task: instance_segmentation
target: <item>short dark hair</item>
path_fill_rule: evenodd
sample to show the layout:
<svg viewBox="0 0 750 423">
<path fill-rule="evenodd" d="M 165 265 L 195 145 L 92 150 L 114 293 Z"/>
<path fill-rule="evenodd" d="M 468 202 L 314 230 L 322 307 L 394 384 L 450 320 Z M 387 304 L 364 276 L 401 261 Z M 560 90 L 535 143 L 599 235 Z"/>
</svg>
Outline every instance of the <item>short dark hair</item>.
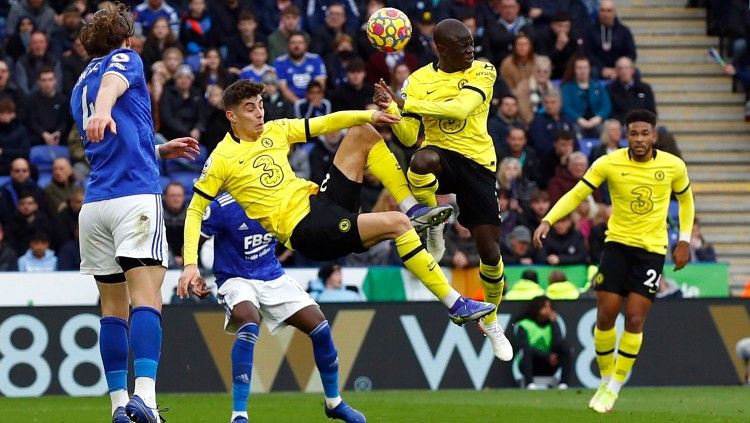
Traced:
<svg viewBox="0 0 750 423">
<path fill-rule="evenodd" d="M 238 80 L 230 85 L 224 92 L 223 99 L 223 104 L 226 111 L 237 106 L 244 100 L 258 95 L 262 95 L 264 90 L 264 84 L 258 83 L 248 80 Z"/>
<path fill-rule="evenodd" d="M 317 88 L 323 91 L 323 86 L 321 82 L 317 80 L 312 80 L 308 85 L 306 89 L 306 92 L 310 92 L 313 88 Z"/>
<path fill-rule="evenodd" d="M 626 114 L 625 119 L 625 123 L 626 129 L 631 123 L 638 122 L 642 122 L 649 123 L 652 127 L 656 127 L 657 116 L 652 112 L 648 110 L 644 109 L 635 109 Z"/>
<path fill-rule="evenodd" d="M 561 140 L 559 139 L 566 140 L 574 140 L 574 134 L 570 131 L 563 129 L 559 129 L 555 131 L 554 136 L 554 141 Z"/>
<path fill-rule="evenodd" d="M 247 20 L 252 20 L 256 22 L 257 24 L 257 19 L 255 15 L 251 12 L 246 10 L 243 10 L 239 15 L 237 21 L 237 23 Z"/>
<path fill-rule="evenodd" d="M 360 57 L 356 57 L 352 59 L 351 59 L 346 67 L 347 72 L 365 72 L 366 68 L 366 65 L 364 61 Z"/>
<path fill-rule="evenodd" d="M 37 79 L 41 77 L 42 74 L 46 73 L 50 73 L 55 74 L 55 69 L 52 67 L 48 65 L 46 65 L 42 67 L 37 74 Z"/>
<path fill-rule="evenodd" d="M 36 229 L 31 235 L 28 242 L 41 241 L 49 243 L 50 242 L 50 238 L 48 234 L 43 230 L 41 229 Z"/>
<path fill-rule="evenodd" d="M 32 198 L 36 203 L 36 199 L 31 191 L 23 191 L 19 194 L 18 195 L 18 202 L 19 202 L 24 199 L 28 198 Z"/>
<path fill-rule="evenodd" d="M 250 47 L 249 52 L 251 53 L 255 50 L 261 48 L 268 50 L 267 49 L 267 45 L 262 42 L 256 42 Z"/>
<path fill-rule="evenodd" d="M 281 13 L 281 16 L 290 15 L 297 16 L 297 17 L 301 16 L 301 13 L 299 8 L 292 4 L 283 9 Z"/>
<path fill-rule="evenodd" d="M 291 31 L 287 39 L 287 45 L 291 40 L 291 38 L 295 36 L 299 36 L 303 38 L 306 44 L 308 44 L 308 41 L 306 37 L 304 32 L 297 30 L 293 31 Z"/>
</svg>

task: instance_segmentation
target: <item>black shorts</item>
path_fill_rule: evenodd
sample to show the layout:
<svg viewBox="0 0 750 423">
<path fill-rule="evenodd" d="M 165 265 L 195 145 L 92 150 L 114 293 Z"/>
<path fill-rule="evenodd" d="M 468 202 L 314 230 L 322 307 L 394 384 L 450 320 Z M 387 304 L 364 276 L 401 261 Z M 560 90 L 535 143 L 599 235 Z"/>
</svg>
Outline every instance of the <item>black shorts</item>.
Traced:
<svg viewBox="0 0 750 423">
<path fill-rule="evenodd" d="M 500 226 L 501 222 L 496 189 L 496 175 L 488 169 L 476 162 L 454 151 L 430 145 L 422 148 L 432 150 L 439 155 L 442 171 L 438 177 L 439 186 L 437 194 L 455 194 L 459 211 L 457 218 L 460 224 L 468 228 L 484 224 L 488 224 Z"/>
<path fill-rule="evenodd" d="M 365 252 L 358 229 L 357 222 L 361 184 L 350 180 L 332 164 L 328 173 L 321 184 L 319 194 L 309 196 L 311 210 L 295 227 L 290 238 L 292 248 L 310 259 L 318 261 L 326 261 L 335 259 L 354 252 Z"/>
<path fill-rule="evenodd" d="M 631 291 L 642 295 L 653 301 L 657 293 L 660 276 L 662 274 L 666 256 L 648 251 L 641 248 L 634 247 L 615 242 L 606 242 L 602 254 L 598 272 L 594 280 L 595 289 L 615 293 L 626 297 Z"/>
</svg>

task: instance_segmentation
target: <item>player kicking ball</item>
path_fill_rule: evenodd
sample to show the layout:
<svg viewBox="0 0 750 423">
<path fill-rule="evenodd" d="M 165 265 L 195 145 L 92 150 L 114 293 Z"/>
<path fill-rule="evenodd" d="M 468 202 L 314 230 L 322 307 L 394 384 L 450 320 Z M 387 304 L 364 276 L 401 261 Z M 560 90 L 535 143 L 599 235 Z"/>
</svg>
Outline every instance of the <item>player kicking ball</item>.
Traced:
<svg viewBox="0 0 750 423">
<path fill-rule="evenodd" d="M 496 310 L 481 320 L 480 326 L 489 338 L 495 355 L 501 360 L 508 361 L 513 357 L 512 347 L 497 320 L 497 307 L 501 301 L 504 284 L 504 267 L 500 253 L 500 221 L 496 189 L 496 153 L 487 129 L 487 120 L 497 71 L 492 64 L 474 60 L 474 46 L 471 32 L 463 23 L 455 19 L 446 19 L 435 25 L 434 38 L 440 61 L 420 68 L 410 75 L 403 85 L 403 98 L 399 97 L 381 80 L 375 87 L 375 103 L 388 113 L 403 116 L 392 127 L 399 140 L 409 147 L 416 143 L 421 121 L 425 128 L 425 140 L 422 147 L 413 155 L 407 175 L 412 191 L 420 203 L 435 206 L 437 202 L 435 194 L 455 193 L 459 209 L 458 221 L 470 230 L 475 240 L 480 257 L 480 277 L 484 291 L 484 300 L 496 306 Z M 439 261 L 445 251 L 442 224 L 427 229 L 427 248 Z"/>
<path fill-rule="evenodd" d="M 230 195 L 225 193 L 216 198 L 206 210 L 201 230 L 201 243 L 210 237 L 214 237 L 214 258 L 213 269 L 218 287 L 218 300 L 228 310 L 224 329 L 237 336 L 231 353 L 232 367 L 232 423 L 248 423 L 247 404 L 250 392 L 254 348 L 259 335 L 259 325 L 262 318 L 273 335 L 287 325 L 291 325 L 309 336 L 312 343 L 315 362 L 319 371 L 325 395 L 324 413 L 327 417 L 351 423 L 367 422 L 364 415 L 344 402 L 340 395 L 338 381 L 338 358 L 328 322 L 318 306 L 294 278 L 286 274 L 275 256 L 276 239 L 254 220 L 249 218 L 243 209 Z M 201 278 L 192 291 L 199 296 L 206 296 L 209 292 Z"/>
<path fill-rule="evenodd" d="M 666 223 L 671 193 L 676 194 L 679 204 L 679 241 L 673 253 L 675 270 L 682 269 L 689 260 L 689 245 L 694 217 L 694 205 L 686 165 L 681 159 L 669 153 L 654 149 L 657 137 L 655 115 L 648 110 L 634 110 L 625 117 L 628 146 L 596 160 L 577 184 L 557 202 L 544 218 L 534 234 L 533 243 L 539 249 L 552 224 L 570 213 L 606 180 L 612 198 L 613 212 L 610 218 L 598 274 L 594 277 L 597 300 L 597 318 L 594 334 L 596 357 L 601 377 L 601 383 L 588 406 L 600 414 L 611 411 L 628 374 L 631 370 L 642 344 L 645 319 L 654 301 L 668 248 L 668 240 Z M 625 328 L 615 355 L 616 332 L 615 321 L 624 304 Z"/>
<path fill-rule="evenodd" d="M 224 91 L 223 102 L 232 129 L 211 154 L 194 188 L 194 194 L 186 214 L 184 254 L 185 266 L 179 280 L 178 291 L 187 296 L 187 287 L 197 281 L 199 275 L 196 263 L 201 221 L 208 204 L 221 192 L 228 192 L 245 211 L 248 216 L 256 220 L 288 248 L 298 251 L 312 260 L 327 261 L 355 252 L 361 252 L 384 240 L 393 240 L 404 264 L 447 308 L 452 321 L 459 324 L 478 319 L 494 311 L 495 305 L 465 298 L 452 288 L 431 254 L 426 251 L 412 225 L 427 226 L 441 223 L 450 216 L 450 207 L 428 207 L 419 205 L 410 190 L 398 163 L 376 130 L 367 123 L 386 124 L 395 123 L 399 118 L 379 111 L 346 111 L 309 119 L 279 119 L 264 124 L 263 85 L 245 80 L 234 82 Z M 337 131 L 349 128 L 336 153 L 331 167 L 321 185 L 296 177 L 288 161 L 287 154 L 292 143 L 302 142 L 323 134 Z M 359 213 L 359 197 L 365 168 L 379 179 L 405 212 Z"/>
</svg>

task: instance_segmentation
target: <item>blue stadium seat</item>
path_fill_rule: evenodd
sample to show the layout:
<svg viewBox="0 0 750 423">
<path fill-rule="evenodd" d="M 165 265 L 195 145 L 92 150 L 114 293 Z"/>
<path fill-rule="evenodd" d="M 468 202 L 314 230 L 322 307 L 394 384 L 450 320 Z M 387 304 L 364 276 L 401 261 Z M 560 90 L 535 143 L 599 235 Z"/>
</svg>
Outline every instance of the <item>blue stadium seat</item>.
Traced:
<svg viewBox="0 0 750 423">
<path fill-rule="evenodd" d="M 1 187 L 7 184 L 11 180 L 10 176 L 0 176 L 0 187 Z"/>
<path fill-rule="evenodd" d="M 52 164 L 55 159 L 59 157 L 64 157 L 69 158 L 70 154 L 67 146 L 40 145 L 31 147 L 30 152 L 30 162 L 35 165 L 40 173 L 50 173 L 52 168 Z"/>
<path fill-rule="evenodd" d="M 193 186 L 197 179 L 200 175 L 200 173 L 192 171 L 177 171 L 179 172 L 170 173 L 169 180 L 182 184 L 186 191 L 186 200 L 188 200 L 192 197 L 193 193 Z"/>
<path fill-rule="evenodd" d="M 579 151 L 583 153 L 588 157 L 589 157 L 592 150 L 601 143 L 600 138 L 584 138 L 579 141 Z"/>
<path fill-rule="evenodd" d="M 42 188 L 46 187 L 51 181 L 52 179 L 52 173 L 50 172 L 40 172 L 38 176 L 37 183 L 38 186 Z"/>
<path fill-rule="evenodd" d="M 194 162 L 183 158 L 178 159 L 164 160 L 164 168 L 166 175 L 170 176 L 174 173 L 187 172 L 200 172 L 208 157 L 208 152 L 207 148 L 203 146 L 200 146 L 200 153 Z"/>
<path fill-rule="evenodd" d="M 159 179 L 162 192 L 164 192 L 165 189 L 167 185 L 171 182 L 169 177 L 164 176 L 160 176 Z"/>
</svg>

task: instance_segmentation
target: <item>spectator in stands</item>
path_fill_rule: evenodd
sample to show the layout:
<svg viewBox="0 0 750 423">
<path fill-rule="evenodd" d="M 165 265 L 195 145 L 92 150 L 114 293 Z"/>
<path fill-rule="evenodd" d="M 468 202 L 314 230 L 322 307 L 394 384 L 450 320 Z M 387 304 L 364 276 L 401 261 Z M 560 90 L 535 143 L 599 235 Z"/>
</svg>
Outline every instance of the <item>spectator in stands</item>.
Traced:
<svg viewBox="0 0 750 423">
<path fill-rule="evenodd" d="M 513 44 L 513 49 L 511 55 L 507 56 L 501 63 L 499 67 L 499 76 L 501 76 L 507 85 L 512 91 L 518 89 L 520 83 L 526 83 L 534 75 L 535 55 L 533 45 L 530 37 L 524 34 L 520 34 L 516 38 Z"/>
<path fill-rule="evenodd" d="M 433 33 L 435 25 L 435 21 L 431 11 L 422 11 L 416 20 L 410 42 L 406 46 L 405 50 L 416 58 L 418 68 L 436 60 L 436 48 L 433 39 Z"/>
<path fill-rule="evenodd" d="M 501 243 L 501 251 L 504 263 L 507 265 L 529 265 L 533 264 L 533 259 L 535 255 L 535 251 L 531 244 L 531 231 L 524 226 L 518 225 L 512 229 Z"/>
<path fill-rule="evenodd" d="M 319 268 L 318 277 L 323 284 L 323 290 L 314 298 L 318 303 L 335 302 L 361 302 L 365 299 L 359 294 L 358 290 L 353 290 L 348 287 L 344 286 L 340 264 L 326 263 Z"/>
<path fill-rule="evenodd" d="M 410 68 L 404 63 L 398 63 L 393 69 L 391 76 L 390 83 L 390 87 L 398 97 L 402 95 L 402 90 L 404 82 L 407 80 L 411 73 Z"/>
<path fill-rule="evenodd" d="M 75 222 L 73 233 L 73 238 L 65 242 L 58 250 L 57 256 L 58 260 L 58 270 L 63 271 L 79 271 L 81 259 L 80 256 L 80 248 L 78 224 L 79 223 Z"/>
<path fill-rule="evenodd" d="M 23 124 L 16 117 L 16 106 L 11 96 L 0 97 L 0 175 L 7 176 L 10 174 L 10 165 L 13 160 L 20 157 L 29 158 L 30 145 L 27 131 Z"/>
<path fill-rule="evenodd" d="M 267 40 L 259 31 L 256 17 L 252 13 L 244 11 L 240 16 L 237 25 L 238 32 L 233 30 L 234 34 L 229 40 L 227 45 L 227 58 L 226 63 L 231 73 L 237 73 L 249 63 L 251 51 L 252 47 L 259 43 L 263 43 Z M 263 61 L 268 63 L 268 57 Z"/>
<path fill-rule="evenodd" d="M 340 35 L 346 33 L 346 28 L 347 18 L 345 6 L 341 3 L 332 3 L 326 8 L 325 13 L 324 24 L 317 26 L 308 26 L 311 30 L 311 36 L 310 51 L 322 56 L 333 47 L 334 39 Z"/>
<path fill-rule="evenodd" d="M 558 265 L 583 264 L 587 263 L 587 253 L 583 236 L 575 229 L 572 217 L 569 215 L 554 224 L 546 239 L 544 246 L 537 252 L 536 262 L 540 264 Z"/>
<path fill-rule="evenodd" d="M 12 5 L 8 14 L 5 27 L 7 35 L 11 35 L 17 28 L 18 22 L 25 18 L 29 18 L 33 23 L 36 29 L 47 34 L 51 33 L 55 25 L 55 11 L 47 4 L 46 0 L 19 0 Z"/>
<path fill-rule="evenodd" d="M 53 161 L 52 168 L 52 179 L 44 188 L 46 202 L 49 216 L 56 216 L 59 211 L 66 206 L 67 200 L 73 193 L 79 189 L 70 161 L 65 157 L 58 157 Z"/>
<path fill-rule="evenodd" d="M 142 56 L 144 69 L 149 77 L 153 64 L 161 60 L 165 57 L 166 51 L 170 48 L 182 48 L 175 34 L 170 29 L 167 17 L 159 17 L 154 22 L 147 34 Z"/>
<path fill-rule="evenodd" d="M 286 118 L 290 118 L 294 116 L 294 111 L 293 104 L 281 95 L 278 78 L 274 71 L 274 73 L 269 73 L 264 76 L 262 81 L 265 86 L 265 90 L 263 96 L 265 113 L 264 118 L 266 122 L 277 119 Z"/>
<path fill-rule="evenodd" d="M 184 230 L 186 213 L 187 208 L 185 203 L 186 195 L 184 186 L 177 182 L 170 182 L 165 188 L 163 201 L 164 209 L 164 221 L 166 229 L 166 235 L 171 257 L 170 264 L 174 267 L 181 268 L 183 263 L 182 254 L 182 249 L 184 242 L 183 234 Z"/>
<path fill-rule="evenodd" d="M 610 206 L 599 206 L 596 215 L 593 221 L 593 225 L 588 240 L 589 254 L 590 264 L 598 266 L 604 246 L 607 228 L 607 223 L 612 211 Z"/>
<path fill-rule="evenodd" d="M 72 49 L 64 54 L 61 60 L 61 68 L 63 77 L 62 86 L 62 93 L 67 97 L 69 97 L 75 84 L 79 77 L 91 60 L 91 57 L 89 56 L 79 38 L 76 38 L 73 43 Z"/>
<path fill-rule="evenodd" d="M 161 123 L 160 132 L 168 139 L 183 137 L 191 137 L 200 141 L 201 131 L 205 129 L 205 122 L 201 112 L 203 108 L 204 97 L 198 88 L 193 85 L 195 79 L 192 71 L 188 65 L 181 65 L 175 75 L 174 84 L 167 86 L 159 104 Z"/>
<path fill-rule="evenodd" d="M 446 225 L 444 233 L 445 243 L 445 252 L 439 263 L 440 265 L 459 269 L 471 268 L 479 266 L 480 259 L 478 250 L 476 246 L 476 242 L 467 228 L 461 225 L 456 221 Z"/>
<path fill-rule="evenodd" d="M 558 90 L 550 79 L 551 65 L 549 58 L 545 56 L 541 56 L 537 55 L 535 59 L 533 76 L 520 83 L 513 91 L 518 99 L 519 105 L 519 114 L 526 127 L 530 125 L 536 115 L 544 111 L 542 103 L 542 100 L 546 94 Z"/>
<path fill-rule="evenodd" d="M 750 51 L 746 48 L 742 54 L 735 54 L 732 59 L 732 63 L 727 63 L 723 68 L 724 73 L 728 76 L 730 76 L 741 84 L 746 96 L 746 99 L 750 99 Z M 750 105 L 750 100 L 746 104 L 746 112 Z M 746 121 L 750 119 L 746 113 Z"/>
<path fill-rule="evenodd" d="M 56 233 L 53 221 L 45 214 L 32 193 L 28 192 L 21 192 L 18 196 L 17 204 L 13 216 L 9 219 L 5 228 L 10 244 L 16 251 L 17 256 L 23 255 L 29 247 L 29 242 L 31 235 L 37 231 L 42 231 L 51 237 Z M 57 246 L 57 242 L 52 241 L 53 249 Z"/>
<path fill-rule="evenodd" d="M 635 79 L 635 68 L 632 60 L 628 57 L 622 57 L 616 61 L 616 79 L 608 85 L 607 89 L 612 103 L 612 117 L 624 123 L 625 115 L 632 110 L 639 109 L 646 109 L 656 114 L 656 105 L 654 95 L 650 85 Z"/>
<path fill-rule="evenodd" d="M 357 57 L 354 53 L 354 46 L 352 38 L 346 34 L 339 34 L 335 39 L 332 47 L 324 57 L 324 61 L 328 78 L 327 83 L 328 90 L 331 91 L 343 85 L 346 81 L 346 71 L 351 61 Z"/>
<path fill-rule="evenodd" d="M 172 32 L 179 37 L 180 29 L 180 21 L 177 11 L 163 0 L 145 0 L 133 9 L 135 33 L 141 35 L 147 34 L 158 18 L 164 17 L 167 21 Z"/>
<path fill-rule="evenodd" d="M 201 145 L 205 146 L 209 155 L 220 141 L 223 140 L 230 129 L 230 124 L 226 117 L 222 101 L 223 91 L 223 87 L 216 85 L 207 88 L 207 100 L 204 104 L 204 110 L 203 114 L 206 118 L 206 127 L 201 133 Z M 267 110 L 269 106 L 264 100 L 264 106 Z"/>
<path fill-rule="evenodd" d="M 326 116 L 332 112 L 332 106 L 330 101 L 324 97 L 324 90 L 322 84 L 318 81 L 315 80 L 310 82 L 305 95 L 305 98 L 296 101 L 294 105 L 294 113 L 296 118 L 301 118 L 306 119 L 314 117 Z"/>
<path fill-rule="evenodd" d="M 18 20 L 15 30 L 5 39 L 5 54 L 7 55 L 6 59 L 10 59 L 7 64 L 11 65 L 27 52 L 30 40 L 30 36 L 36 29 L 36 28 L 31 18 L 27 17 L 23 17 Z"/>
<path fill-rule="evenodd" d="M 78 243 L 78 223 L 80 211 L 83 205 L 84 197 L 84 189 L 77 185 L 70 193 L 64 202 L 56 213 L 51 215 L 57 223 L 58 229 L 56 233 L 61 243 L 75 238 Z"/>
<path fill-rule="evenodd" d="M 592 149 L 589 156 L 589 163 L 592 163 L 602 156 L 609 154 L 621 148 L 620 144 L 622 140 L 622 126 L 619 120 L 615 119 L 607 119 L 604 123 L 602 132 L 600 136 L 600 144 Z"/>
<path fill-rule="evenodd" d="M 543 217 L 544 217 L 551 207 L 549 196 L 547 192 L 543 190 L 537 190 L 532 194 L 529 207 L 524 210 L 524 214 L 521 216 L 520 223 L 527 228 L 536 228 L 540 224 Z"/>
<path fill-rule="evenodd" d="M 515 158 L 520 162 L 521 168 L 521 174 L 526 180 L 537 183 L 541 180 L 540 163 L 539 158 L 534 149 L 527 145 L 526 133 L 520 128 L 511 128 L 510 132 L 506 140 L 506 148 L 498 158 Z"/>
<path fill-rule="evenodd" d="M 588 241 L 594 224 L 594 220 L 597 214 L 599 207 L 595 201 L 593 196 L 589 195 L 584 201 L 581 201 L 576 209 L 572 214 L 576 229 L 583 235 L 585 241 Z"/>
<path fill-rule="evenodd" d="M 474 43 L 474 53 L 476 58 L 485 60 L 489 62 L 491 61 L 491 53 L 488 44 L 488 40 L 486 36 L 485 28 L 481 26 L 475 13 L 471 11 L 467 11 L 460 15 L 459 20 L 467 26 L 471 32 Z"/>
<path fill-rule="evenodd" d="M 271 73 L 275 74 L 275 69 L 267 63 L 268 59 L 268 50 L 266 45 L 262 43 L 255 43 L 250 49 L 249 58 L 250 56 L 250 64 L 242 68 L 239 73 L 239 79 L 245 79 L 257 82 L 261 82 L 266 74 Z"/>
<path fill-rule="evenodd" d="M 179 32 L 179 38 L 180 42 L 184 47 L 188 57 L 200 58 L 201 54 L 205 53 L 208 48 L 218 46 L 218 35 L 212 19 L 207 10 L 206 0 L 190 0 L 188 4 L 188 12 L 181 18 L 181 28 Z"/>
<path fill-rule="evenodd" d="M 492 139 L 498 158 L 504 157 L 508 150 L 506 142 L 508 136 L 512 128 L 523 128 L 524 125 L 519 116 L 518 105 L 517 99 L 512 95 L 507 95 L 501 99 L 497 112 L 489 117 L 488 122 L 488 132 Z"/>
<path fill-rule="evenodd" d="M 519 224 L 522 213 L 520 213 L 515 209 L 511 208 L 511 197 L 510 192 L 502 189 L 499 189 L 497 196 L 498 208 L 500 213 L 501 221 L 500 231 L 501 235 L 504 234 L 510 233 L 512 229 Z"/>
<path fill-rule="evenodd" d="M 355 58 L 349 62 L 346 71 L 346 82 L 340 86 L 333 92 L 332 99 L 333 111 L 350 110 L 363 110 L 373 97 L 374 93 L 372 84 L 365 84 L 366 75 L 365 62 L 359 58 Z"/>
<path fill-rule="evenodd" d="M 521 161 L 514 157 L 506 157 L 499 163 L 497 174 L 497 184 L 500 190 L 509 192 L 510 196 L 510 208 L 517 211 L 519 213 L 523 213 L 523 208 L 528 206 L 532 194 L 536 189 L 536 184 L 525 176 L 522 171 Z M 514 129 L 509 136 L 515 138 L 517 133 L 522 131 L 519 129 Z"/>
<path fill-rule="evenodd" d="M 227 87 L 237 79 L 237 75 L 228 72 L 222 62 L 221 54 L 218 48 L 211 47 L 205 51 L 204 58 L 201 71 L 197 78 L 197 88 L 204 94 L 209 86 L 218 85 L 223 87 Z"/>
<path fill-rule="evenodd" d="M 18 270 L 21 272 L 52 272 L 57 270 L 57 258 L 54 252 L 49 249 L 50 243 L 49 236 L 42 231 L 35 231 L 29 238 L 28 249 L 18 260 Z"/>
<path fill-rule="evenodd" d="M 561 376 L 557 389 L 567 389 L 572 370 L 572 360 L 573 350 L 564 337 L 557 321 L 557 315 L 549 298 L 545 296 L 540 296 L 533 299 L 528 305 L 526 311 L 517 321 L 514 326 L 514 333 L 519 353 L 521 355 L 520 368 L 524 378 L 524 386 L 531 390 L 544 388 L 534 382 L 534 376 L 552 376 L 561 369 Z"/>
<path fill-rule="evenodd" d="M 75 5 L 70 4 L 66 6 L 60 17 L 60 26 L 56 25 L 50 34 L 51 47 L 51 51 L 57 56 L 63 55 L 71 50 L 81 28 L 83 24 L 81 14 Z"/>
<path fill-rule="evenodd" d="M 488 40 L 494 57 L 492 59 L 493 63 L 500 63 L 511 53 L 514 41 L 517 35 L 522 33 L 530 37 L 533 36 L 532 24 L 530 20 L 520 14 L 520 4 L 515 0 L 491 0 L 488 2 L 489 10 L 485 12 L 488 17 L 485 22 Z"/>
<path fill-rule="evenodd" d="M 565 273 L 559 270 L 553 270 L 548 277 L 548 286 L 546 290 L 546 295 L 552 300 L 574 300 L 579 298 L 580 294 L 576 285 L 569 281 Z"/>
<path fill-rule="evenodd" d="M 279 87 L 282 94 L 285 98 L 291 102 L 295 102 L 304 96 L 310 82 L 314 80 L 318 81 L 325 90 L 326 70 L 322 60 L 317 54 L 307 52 L 308 45 L 303 33 L 299 32 L 292 32 L 288 38 L 288 54 L 277 58 L 273 63 L 280 81 Z"/>
<path fill-rule="evenodd" d="M 695 218 L 690 241 L 690 257 L 692 262 L 716 262 L 716 255 L 712 244 L 705 240 L 702 234 L 699 220 Z"/>
<path fill-rule="evenodd" d="M 360 18 L 360 13 L 356 3 L 357 2 L 334 0 L 308 0 L 306 3 L 306 27 L 310 29 L 325 26 L 327 21 L 327 13 L 330 8 L 338 4 L 342 5 L 346 12 L 345 19 L 344 32 L 351 34 L 355 32 L 359 24 Z"/>
<path fill-rule="evenodd" d="M 520 279 L 514 283 L 511 288 L 507 291 L 504 297 L 505 300 L 516 301 L 529 301 L 545 294 L 544 290 L 538 283 L 538 274 L 533 270 L 527 268 L 522 274 Z"/>
<path fill-rule="evenodd" d="M 413 72 L 419 68 L 417 56 L 407 51 L 402 50 L 400 51 L 387 53 L 381 51 L 377 51 L 369 56 L 367 60 L 367 82 L 376 83 L 382 78 L 387 84 L 391 83 L 390 78 L 395 68 L 400 64 L 406 64 L 410 71 Z"/>
<path fill-rule="evenodd" d="M 63 135 L 68 133 L 72 121 L 68 99 L 59 92 L 55 71 L 51 68 L 44 68 L 38 73 L 37 84 L 37 90 L 33 92 L 29 98 L 30 110 L 29 125 L 31 146 L 40 145 L 64 145 L 68 141 Z"/>
<path fill-rule="evenodd" d="M 333 161 L 334 156 L 343 138 L 343 132 L 334 132 L 326 134 L 322 137 L 318 137 L 314 139 L 315 144 L 310 153 L 309 157 L 311 174 L 310 180 L 320 185 L 328 172 Z"/>
<path fill-rule="evenodd" d="M 26 97 L 15 85 L 11 77 L 11 68 L 6 60 L 0 60 L 0 99 L 9 98 L 15 103 L 16 116 L 21 123 L 25 123 L 27 106 L 26 101 Z"/>
<path fill-rule="evenodd" d="M 583 137 L 598 137 L 600 132 L 600 125 L 610 115 L 612 108 L 608 92 L 599 81 L 591 79 L 591 68 L 589 60 L 582 56 L 576 56 L 569 64 L 561 87 L 563 102 L 563 112 L 576 121 L 577 132 Z"/>
<path fill-rule="evenodd" d="M 558 131 L 565 131 L 572 134 L 574 130 L 575 124 L 574 120 L 562 112 L 562 101 L 559 91 L 553 90 L 546 93 L 542 100 L 543 112 L 534 116 L 534 118 L 530 125 L 529 134 L 529 142 L 531 147 L 536 151 L 540 158 L 544 158 L 552 154 L 554 142 Z"/>
<path fill-rule="evenodd" d="M 251 0 L 216 0 L 209 2 L 209 13 L 212 18 L 212 26 L 214 26 L 219 37 L 219 44 L 225 46 L 229 46 L 231 38 L 236 34 L 240 16 L 244 16 L 244 12 L 252 12 L 253 9 Z M 247 58 L 246 53 L 243 57 Z"/>
<path fill-rule="evenodd" d="M 561 12 L 567 12 L 571 7 L 571 0 L 530 0 L 527 2 L 528 10 L 528 17 L 533 20 L 535 30 L 539 30 L 548 26 L 556 15 Z"/>
<path fill-rule="evenodd" d="M 548 187 L 548 192 L 553 205 L 566 193 L 576 185 L 581 179 L 585 173 L 588 167 L 588 159 L 584 153 L 580 152 L 572 152 L 568 157 L 565 166 L 558 166 L 554 176 L 550 179 Z"/>
<path fill-rule="evenodd" d="M 594 69 L 594 75 L 603 79 L 614 79 L 618 76 L 615 67 L 616 61 L 622 57 L 629 57 L 632 61 L 636 61 L 636 47 L 633 36 L 629 28 L 622 23 L 617 16 L 615 5 L 612 0 L 602 0 L 600 4 L 598 18 L 595 24 L 590 28 L 586 43 L 588 51 L 587 55 L 591 60 L 591 64 Z"/>
<path fill-rule="evenodd" d="M 280 24 L 276 30 L 269 35 L 268 41 L 270 60 L 274 61 L 277 57 L 287 54 L 288 40 L 289 36 L 293 33 L 301 32 L 308 44 L 310 40 L 309 34 L 301 31 L 301 14 L 299 9 L 295 6 L 291 4 L 281 11 L 281 17 Z"/>
<path fill-rule="evenodd" d="M 554 15 L 549 26 L 536 33 L 535 45 L 539 53 L 546 55 L 550 58 L 552 66 L 551 78 L 557 80 L 561 79 L 565 71 L 568 61 L 577 53 L 581 53 L 585 46 L 584 39 L 579 30 L 572 27 L 570 16 L 566 11 L 560 11 Z"/>
<path fill-rule="evenodd" d="M 17 88 L 26 95 L 32 92 L 36 86 L 37 77 L 42 70 L 49 67 L 54 72 L 56 82 L 61 84 L 62 80 L 62 68 L 59 60 L 53 56 L 48 47 L 48 41 L 47 36 L 42 32 L 36 31 L 31 34 L 27 53 L 20 57 L 15 66 L 15 73 L 14 77 Z M 57 89 L 62 88 L 59 85 Z"/>
<path fill-rule="evenodd" d="M 5 236 L 5 232 L 3 224 L 0 224 L 0 271 L 4 272 L 9 271 L 18 271 L 18 257 L 14 249 L 8 245 Z"/>
<path fill-rule="evenodd" d="M 551 179 L 558 171 L 558 167 L 562 168 L 561 171 L 566 171 L 569 155 L 574 151 L 575 147 L 574 137 L 572 133 L 562 130 L 555 132 L 555 138 L 553 144 L 553 150 L 545 156 L 541 156 L 542 169 L 541 180 L 538 186 L 547 188 Z"/>
</svg>

